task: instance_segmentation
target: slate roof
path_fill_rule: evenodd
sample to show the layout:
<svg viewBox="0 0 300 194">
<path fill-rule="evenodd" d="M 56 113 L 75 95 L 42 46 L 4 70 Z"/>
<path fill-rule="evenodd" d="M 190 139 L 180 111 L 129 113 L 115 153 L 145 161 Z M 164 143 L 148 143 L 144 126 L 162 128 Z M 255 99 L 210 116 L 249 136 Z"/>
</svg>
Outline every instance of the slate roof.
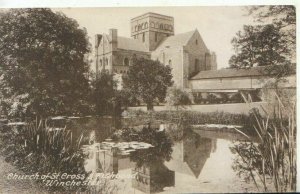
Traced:
<svg viewBox="0 0 300 194">
<path fill-rule="evenodd" d="M 239 77 L 258 76 L 264 75 L 265 74 L 270 71 L 269 66 L 257 66 L 259 67 L 255 67 L 244 69 L 226 69 L 214 70 L 202 71 L 197 74 L 191 78 L 191 80 L 204 79 L 220 78 Z M 292 74 L 295 74 L 296 66 L 294 65 L 293 64 L 292 69 L 293 70 Z"/>
<path fill-rule="evenodd" d="M 202 71 L 198 73 L 198 74 L 191 78 L 192 80 L 199 79 L 219 78 L 234 77 L 238 77 L 253 76 L 257 76 L 262 75 L 262 68 L 251 68 L 247 69 L 226 69 L 214 70 Z"/>
<path fill-rule="evenodd" d="M 170 36 L 161 43 L 157 48 L 158 49 L 164 48 L 166 47 L 183 46 L 187 44 L 190 39 L 196 31 L 197 30 L 193 30 L 188 32 L 179 34 L 172 36 Z"/>
<path fill-rule="evenodd" d="M 129 50 L 145 52 L 149 52 L 147 48 L 143 43 L 138 40 L 130 38 L 122 37 L 118 36 L 118 42 L 117 47 L 120 49 Z"/>
</svg>

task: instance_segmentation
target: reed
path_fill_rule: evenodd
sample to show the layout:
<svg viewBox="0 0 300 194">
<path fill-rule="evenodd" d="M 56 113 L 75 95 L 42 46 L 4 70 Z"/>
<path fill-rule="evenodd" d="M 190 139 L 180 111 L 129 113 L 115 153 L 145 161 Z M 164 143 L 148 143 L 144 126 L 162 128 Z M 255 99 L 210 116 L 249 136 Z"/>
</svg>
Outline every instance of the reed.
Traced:
<svg viewBox="0 0 300 194">
<path fill-rule="evenodd" d="M 15 133 L 10 132 L 13 130 L 8 130 L 6 134 L 6 139 L 1 138 L 2 146 L 4 147 L 3 151 L 5 154 L 7 161 L 12 163 L 27 174 L 39 173 L 41 175 L 54 174 L 52 173 L 61 174 L 63 173 L 79 175 L 83 176 L 82 182 L 86 180 L 87 174 L 84 169 L 84 156 L 81 150 L 83 135 L 82 135 L 77 138 L 73 137 L 73 133 L 65 128 L 61 130 L 55 130 L 51 131 L 47 126 L 46 121 L 40 120 L 29 124 Z M 86 187 L 73 187 L 57 186 L 45 187 L 45 183 L 38 179 L 38 183 L 45 188 L 52 191 L 75 191 L 84 189 Z M 59 182 L 64 182 L 68 181 L 67 179 L 63 180 L 58 179 Z"/>
<path fill-rule="evenodd" d="M 251 168 L 248 168 L 250 172 L 252 180 L 256 183 L 259 182 L 263 185 L 263 191 L 269 191 L 271 189 L 267 182 L 268 177 L 272 179 L 273 186 L 277 192 L 294 192 L 296 189 L 296 108 L 295 104 L 292 106 L 284 106 L 279 97 L 277 96 L 278 103 L 273 105 L 275 110 L 272 119 L 265 113 L 268 116 L 263 117 L 256 112 L 254 113 L 255 121 L 254 128 L 258 137 L 259 141 L 258 143 L 251 142 L 251 146 L 253 150 L 252 155 L 248 156 L 250 160 L 243 161 Z M 244 159 L 245 153 L 241 152 L 241 149 L 235 149 L 240 156 Z M 253 168 L 255 160 L 260 162 L 256 163 L 256 168 Z M 288 113 L 284 117 L 283 112 Z M 255 154 L 256 160 L 253 159 Z"/>
</svg>

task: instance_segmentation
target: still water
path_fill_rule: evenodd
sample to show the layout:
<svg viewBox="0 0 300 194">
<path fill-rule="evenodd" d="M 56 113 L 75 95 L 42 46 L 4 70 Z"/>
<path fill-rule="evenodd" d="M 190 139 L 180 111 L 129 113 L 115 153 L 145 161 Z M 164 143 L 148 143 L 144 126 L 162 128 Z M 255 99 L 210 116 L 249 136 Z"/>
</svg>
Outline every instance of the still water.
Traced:
<svg viewBox="0 0 300 194">
<path fill-rule="evenodd" d="M 166 134 L 159 136 L 148 136 L 151 138 L 157 138 L 157 140 L 145 139 L 139 139 L 140 143 L 149 142 L 157 146 L 151 148 L 133 151 L 129 141 L 128 147 L 124 146 L 116 152 L 111 149 L 101 149 L 104 145 L 111 144 L 115 144 L 114 140 L 108 139 L 105 140 L 95 137 L 97 143 L 102 143 L 96 145 L 98 149 L 93 148 L 89 150 L 85 165 L 86 171 L 91 171 L 98 176 L 111 173 L 119 176 L 113 179 L 109 179 L 110 186 L 114 188 L 112 193 L 176 193 L 223 192 L 253 192 L 257 191 L 255 185 L 250 182 L 245 182 L 243 178 L 239 177 L 234 167 L 238 155 L 232 151 L 233 146 L 245 140 L 238 134 L 221 131 L 210 131 L 195 129 L 182 129 L 182 136 L 179 138 L 172 137 L 173 131 L 168 131 L 167 127 L 165 130 L 157 132 Z M 97 136 L 95 132 L 91 132 L 92 135 Z"/>
</svg>

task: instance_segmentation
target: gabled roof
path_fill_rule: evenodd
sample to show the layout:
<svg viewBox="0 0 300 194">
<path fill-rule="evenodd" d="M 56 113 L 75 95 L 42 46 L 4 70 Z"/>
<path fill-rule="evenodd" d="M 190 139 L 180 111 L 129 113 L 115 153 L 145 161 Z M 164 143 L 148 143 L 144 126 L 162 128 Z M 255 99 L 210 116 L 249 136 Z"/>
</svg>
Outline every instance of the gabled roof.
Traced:
<svg viewBox="0 0 300 194">
<path fill-rule="evenodd" d="M 167 47 L 184 46 L 186 45 L 193 35 L 197 30 L 195 30 L 188 32 L 179 34 L 172 36 L 170 36 L 163 41 L 162 42 L 157 48 L 158 49 Z"/>
<path fill-rule="evenodd" d="M 143 43 L 138 40 L 130 38 L 122 37 L 118 36 L 118 40 L 117 47 L 120 49 L 129 50 L 145 52 L 149 52 L 147 48 Z"/>
</svg>

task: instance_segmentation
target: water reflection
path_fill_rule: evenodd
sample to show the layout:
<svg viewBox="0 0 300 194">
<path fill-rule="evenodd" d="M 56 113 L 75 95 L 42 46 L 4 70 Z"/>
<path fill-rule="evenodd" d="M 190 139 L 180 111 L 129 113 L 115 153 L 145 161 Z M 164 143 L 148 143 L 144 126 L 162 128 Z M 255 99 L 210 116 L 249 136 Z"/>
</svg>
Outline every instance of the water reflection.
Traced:
<svg viewBox="0 0 300 194">
<path fill-rule="evenodd" d="M 174 186 L 175 184 L 175 172 L 171 170 L 168 169 L 162 162 L 158 161 L 147 165 L 138 166 L 136 165 L 135 167 L 132 171 L 135 176 L 133 180 L 132 178 L 132 186 L 133 188 L 146 193 L 151 193 L 163 191 L 164 188 L 167 187 Z"/>
<path fill-rule="evenodd" d="M 203 137 L 196 133 L 191 130 L 186 130 L 183 140 L 175 143 L 174 150 L 172 157 L 172 161 L 168 162 L 168 167 L 174 169 L 179 172 L 193 176 L 196 178 L 198 178 L 207 160 L 210 156 L 210 154 L 216 150 L 216 139 L 211 139 Z"/>
<path fill-rule="evenodd" d="M 240 138 L 238 134 L 230 134 L 223 132 L 184 129 L 180 140 L 173 140 L 169 130 L 163 130 L 155 129 L 147 126 L 140 129 L 129 129 L 115 132 L 111 137 L 113 142 L 140 142 L 152 144 L 153 147 L 145 149 L 135 149 L 127 154 L 122 154 L 119 148 L 114 148 L 109 150 L 96 152 L 90 155 L 87 169 L 97 172 L 111 172 L 117 174 L 125 173 L 134 175 L 133 179 L 125 179 L 121 181 L 122 189 L 119 193 L 162 193 L 167 192 L 171 193 L 190 192 L 228 192 L 255 191 L 255 187 L 244 183 L 232 168 L 233 161 L 236 156 L 230 149 L 235 141 Z"/>
</svg>

